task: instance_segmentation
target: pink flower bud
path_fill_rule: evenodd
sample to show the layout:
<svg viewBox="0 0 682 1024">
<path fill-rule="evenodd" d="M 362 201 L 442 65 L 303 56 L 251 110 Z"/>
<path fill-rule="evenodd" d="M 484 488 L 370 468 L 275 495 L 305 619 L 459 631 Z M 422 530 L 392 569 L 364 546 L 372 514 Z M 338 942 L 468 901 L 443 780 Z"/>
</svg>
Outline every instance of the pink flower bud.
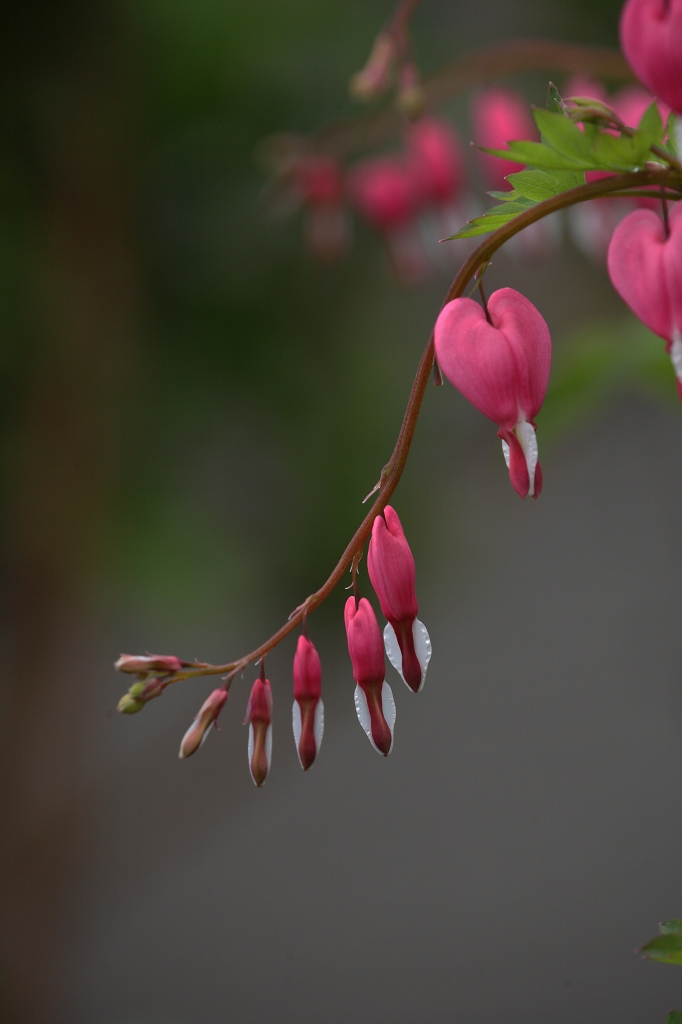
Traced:
<svg viewBox="0 0 682 1024">
<path fill-rule="evenodd" d="M 510 140 L 537 140 L 538 134 L 529 112 L 527 102 L 518 94 L 506 89 L 492 88 L 479 93 L 473 104 L 473 122 L 475 141 L 478 145 L 492 149 L 504 149 Z M 523 170 L 523 164 L 479 152 L 479 159 L 490 188 L 494 190 L 508 190 L 509 186 L 505 179 L 508 174 Z"/>
<path fill-rule="evenodd" d="M 205 741 L 211 729 L 215 724 L 228 696 L 228 692 L 221 687 L 212 692 L 200 709 L 197 715 L 182 740 L 179 755 L 180 759 L 185 759 L 198 750 Z"/>
<path fill-rule="evenodd" d="M 340 166 L 336 160 L 331 157 L 319 155 L 307 157 L 301 160 L 296 169 L 296 178 L 299 190 L 303 201 L 314 205 L 339 204 L 343 201 L 344 195 L 343 180 Z"/>
<path fill-rule="evenodd" d="M 247 707 L 244 724 L 249 724 L 248 754 L 250 772 L 255 785 L 259 788 L 263 786 L 270 768 L 272 745 L 272 695 L 270 682 L 264 676 L 263 670 L 261 676 L 254 682 Z"/>
<path fill-rule="evenodd" d="M 479 410 L 498 425 L 512 484 L 520 497 L 539 496 L 542 485 L 534 420 L 540 409 L 546 393 L 551 362 L 551 341 L 547 324 L 534 306 L 520 293 L 510 288 L 503 288 L 492 294 L 488 302 L 490 324 L 482 307 L 471 298 L 458 298 L 445 305 L 435 325 L 435 347 L 441 369 L 455 387 Z"/>
<path fill-rule="evenodd" d="M 121 672 L 144 675 L 154 673 L 172 673 L 180 671 L 185 663 L 181 662 L 177 657 L 153 655 L 143 656 L 135 656 L 123 654 L 113 666 Z"/>
<path fill-rule="evenodd" d="M 649 210 L 637 210 L 627 216 L 614 231 L 609 247 L 607 260 L 609 273 L 612 283 L 625 302 L 648 328 L 666 341 L 666 350 L 670 355 L 676 375 L 678 392 L 682 399 L 682 208 L 676 204 L 669 214 L 670 237 L 666 237 L 663 221 L 657 213 Z"/>
<path fill-rule="evenodd" d="M 392 33 L 382 32 L 375 39 L 372 50 L 365 66 L 351 78 L 349 86 L 351 95 L 355 98 L 363 101 L 375 98 L 383 94 L 388 87 L 390 80 L 392 67 L 396 57 L 396 40 Z"/>
<path fill-rule="evenodd" d="M 389 621 L 384 631 L 384 640 L 388 657 L 410 689 L 416 692 L 422 689 L 431 655 L 431 643 L 425 627 L 417 618 L 418 608 L 415 589 L 415 566 L 413 557 L 397 514 L 391 506 L 386 506 L 383 516 L 379 514 L 374 521 L 368 554 L 368 572 L 383 613 Z"/>
<path fill-rule="evenodd" d="M 395 706 L 391 689 L 385 681 L 385 669 L 384 652 L 381 634 L 372 606 L 366 598 L 361 598 L 357 606 L 354 597 L 348 597 L 344 612 L 344 617 L 354 678 L 356 682 L 355 703 L 358 718 L 372 745 L 380 753 L 387 757 L 392 748 L 395 717 Z"/>
<path fill-rule="evenodd" d="M 431 117 L 424 117 L 410 128 L 408 135 L 409 157 L 415 182 L 425 200 L 439 206 L 443 206 L 454 201 L 461 189 L 464 177 L 463 162 L 460 142 L 454 130 L 446 121 Z"/>
<path fill-rule="evenodd" d="M 321 744 L 324 725 L 324 710 L 321 698 L 321 664 L 317 650 L 310 640 L 303 635 L 299 637 L 293 665 L 294 687 L 293 720 L 293 731 L 298 754 L 302 768 L 306 771 L 314 762 Z"/>
<path fill-rule="evenodd" d="M 677 113 L 682 115 L 682 0 L 628 0 L 622 10 L 620 22 L 620 37 L 623 50 L 636 75 L 653 94 L 659 97 Z"/>
</svg>

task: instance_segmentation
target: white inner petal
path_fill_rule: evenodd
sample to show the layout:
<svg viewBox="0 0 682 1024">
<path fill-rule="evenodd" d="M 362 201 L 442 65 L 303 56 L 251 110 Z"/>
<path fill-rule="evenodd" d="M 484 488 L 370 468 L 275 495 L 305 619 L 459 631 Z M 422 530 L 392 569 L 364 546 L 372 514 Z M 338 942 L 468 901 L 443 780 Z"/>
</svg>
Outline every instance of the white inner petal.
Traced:
<svg viewBox="0 0 682 1024">
<path fill-rule="evenodd" d="M 215 722 L 216 721 L 212 721 L 205 730 L 199 745 L 199 747 L 203 746 L 207 739 L 210 732 L 214 726 Z"/>
<path fill-rule="evenodd" d="M 529 486 L 528 497 L 534 496 L 535 482 L 535 472 L 538 460 L 538 449 L 536 433 L 534 427 L 521 416 L 514 429 L 514 432 L 519 441 L 525 457 L 529 476 Z"/>
<path fill-rule="evenodd" d="M 250 722 L 249 726 L 248 747 L 248 755 L 249 767 L 251 770 L 251 764 L 253 755 L 254 745 L 254 733 L 253 726 Z"/>
<path fill-rule="evenodd" d="M 372 736 L 371 727 L 371 719 L 365 693 L 357 684 L 354 695 L 356 712 L 361 725 L 374 749 L 382 756 L 384 756 L 376 745 Z M 391 732 L 391 751 L 393 743 L 393 730 L 396 714 L 395 704 L 390 686 L 384 681 L 382 688 L 382 708 L 385 719 Z"/>
<path fill-rule="evenodd" d="M 324 708 L 322 700 L 320 699 L 317 704 L 315 709 L 313 730 L 316 744 L 316 751 L 319 752 L 322 740 L 324 728 Z"/>
<path fill-rule="evenodd" d="M 682 383 L 682 335 L 678 329 L 673 328 L 673 341 L 670 352 L 670 356 L 677 379 Z"/>
<path fill-rule="evenodd" d="M 269 772 L 271 764 L 272 746 L 272 725 L 270 724 L 267 729 L 265 743 L 265 750 L 268 770 Z"/>
<path fill-rule="evenodd" d="M 297 701 L 294 699 L 292 713 L 292 721 L 294 738 L 297 750 L 299 746 L 302 729 L 302 719 L 300 707 Z"/>
<path fill-rule="evenodd" d="M 396 707 L 391 688 L 385 680 L 382 687 L 382 708 L 385 719 L 389 727 L 391 734 L 391 750 L 393 743 L 393 735 L 396 716 Z"/>
<path fill-rule="evenodd" d="M 509 444 L 504 440 L 502 440 L 502 446 L 503 454 L 507 468 L 510 469 L 510 453 Z"/>
<path fill-rule="evenodd" d="M 415 618 L 412 628 L 416 655 L 422 670 L 420 686 L 417 693 L 423 688 L 426 676 L 426 672 L 432 653 L 432 648 L 429 636 L 425 626 L 421 621 Z M 388 622 L 384 629 L 384 643 L 387 656 L 391 664 L 405 682 L 402 670 L 402 655 L 393 626 Z M 412 688 L 406 683 L 412 693 Z"/>
</svg>

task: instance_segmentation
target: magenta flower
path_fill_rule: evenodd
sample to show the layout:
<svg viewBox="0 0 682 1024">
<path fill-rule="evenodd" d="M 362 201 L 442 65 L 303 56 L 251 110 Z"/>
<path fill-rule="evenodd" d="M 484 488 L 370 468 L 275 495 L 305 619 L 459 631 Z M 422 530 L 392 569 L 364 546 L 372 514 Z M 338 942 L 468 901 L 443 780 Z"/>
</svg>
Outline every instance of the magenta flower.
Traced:
<svg viewBox="0 0 682 1024">
<path fill-rule="evenodd" d="M 381 634 L 372 606 L 367 599 L 361 598 L 357 605 L 354 597 L 349 597 L 345 605 L 344 615 L 349 651 L 356 685 L 355 694 L 355 705 L 358 718 L 373 747 L 386 757 L 392 749 L 396 711 L 391 688 L 385 680 L 385 670 L 384 651 Z"/>
<path fill-rule="evenodd" d="M 185 759 L 195 752 L 206 740 L 211 729 L 215 724 L 228 696 L 228 692 L 220 688 L 213 691 L 202 706 L 192 724 L 182 739 L 179 755 L 180 759 Z"/>
<path fill-rule="evenodd" d="M 456 388 L 478 409 L 497 424 L 513 487 L 521 497 L 538 497 L 542 487 L 542 474 L 538 459 L 535 420 L 546 394 L 551 362 L 551 340 L 548 327 L 538 310 L 520 293 L 510 288 L 503 288 L 492 294 L 488 302 L 489 323 L 483 308 L 471 298 L 456 298 L 442 309 L 435 326 L 435 349 L 442 371 Z"/>
<path fill-rule="evenodd" d="M 620 35 L 623 51 L 636 74 L 652 93 L 664 101 L 678 114 L 682 113 L 682 0 L 628 0 L 622 10 L 620 22 Z"/>
<path fill-rule="evenodd" d="M 432 117 L 423 117 L 411 127 L 408 134 L 409 160 L 413 170 L 414 178 L 424 200 L 439 206 L 444 206 L 453 202 L 461 190 L 464 179 L 464 171 L 461 144 L 453 128 L 445 121 Z"/>
<path fill-rule="evenodd" d="M 678 393 L 682 399 L 682 209 L 677 204 L 669 215 L 669 234 L 667 238 L 664 223 L 658 214 L 649 210 L 637 210 L 627 216 L 614 231 L 608 251 L 608 269 L 612 283 L 625 302 L 650 330 L 664 339 L 676 374 Z"/>
<path fill-rule="evenodd" d="M 510 140 L 533 140 L 537 139 L 538 133 L 529 112 L 528 105 L 522 96 L 510 90 L 498 88 L 489 88 L 478 94 L 474 99 L 472 112 L 475 141 L 478 145 L 491 149 L 504 149 Z M 513 161 L 500 158 L 479 151 L 478 155 L 489 187 L 495 190 L 508 190 L 509 186 L 505 179 L 508 174 L 523 170 L 523 165 Z"/>
<path fill-rule="evenodd" d="M 293 665 L 294 687 L 293 719 L 293 731 L 298 754 L 302 768 L 306 771 L 314 762 L 321 744 L 324 725 L 324 709 L 321 697 L 321 664 L 317 650 L 310 640 L 303 635 L 299 637 Z"/>
<path fill-rule="evenodd" d="M 368 572 L 383 613 L 388 620 L 384 633 L 385 648 L 389 659 L 410 689 L 415 693 L 422 689 L 432 650 L 427 630 L 417 617 L 418 609 L 415 587 L 415 563 L 398 516 L 392 506 L 386 506 L 384 513 L 375 518 L 368 553 Z"/>
<path fill-rule="evenodd" d="M 261 662 L 261 676 L 254 682 L 247 707 L 244 724 L 249 724 L 248 755 L 250 772 L 254 783 L 259 788 L 263 786 L 270 768 L 272 747 L 272 695 L 270 682 L 264 677 L 264 664 Z"/>
</svg>

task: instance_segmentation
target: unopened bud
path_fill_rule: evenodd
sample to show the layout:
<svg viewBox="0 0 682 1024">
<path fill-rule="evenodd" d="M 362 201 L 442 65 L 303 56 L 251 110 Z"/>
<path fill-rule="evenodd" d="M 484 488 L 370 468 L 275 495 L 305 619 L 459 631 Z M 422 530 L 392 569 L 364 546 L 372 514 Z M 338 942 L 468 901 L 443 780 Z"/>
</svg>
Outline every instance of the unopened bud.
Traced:
<svg viewBox="0 0 682 1024">
<path fill-rule="evenodd" d="M 380 33 L 376 38 L 370 55 L 364 67 L 351 78 L 349 85 L 350 94 L 356 100 L 365 101 L 378 97 L 385 92 L 389 84 L 391 68 L 396 55 L 396 44 L 392 35 L 388 33 Z"/>
<path fill-rule="evenodd" d="M 221 687 L 212 692 L 202 706 L 192 724 L 182 739 L 179 755 L 181 759 L 187 758 L 202 746 L 215 723 L 228 697 L 228 692 Z"/>
<path fill-rule="evenodd" d="M 177 657 L 153 655 L 143 656 L 135 656 L 123 654 L 113 666 L 119 671 L 133 674 L 172 673 L 180 671 L 184 664 Z"/>
<path fill-rule="evenodd" d="M 127 693 L 118 701 L 117 709 L 120 713 L 131 714 L 139 712 L 144 706 L 145 702 L 140 700 L 131 693 Z"/>
<path fill-rule="evenodd" d="M 409 62 L 402 66 L 399 77 L 399 89 L 397 99 L 398 108 L 412 120 L 416 120 L 423 113 L 426 100 L 425 94 L 420 82 L 417 67 L 413 63 Z"/>
<path fill-rule="evenodd" d="M 244 724 L 249 724 L 248 754 L 249 768 L 254 784 L 259 788 L 263 786 L 270 768 L 272 747 L 272 695 L 270 682 L 264 677 L 264 667 L 261 663 L 261 677 L 256 680 L 253 686 L 247 707 Z"/>
</svg>

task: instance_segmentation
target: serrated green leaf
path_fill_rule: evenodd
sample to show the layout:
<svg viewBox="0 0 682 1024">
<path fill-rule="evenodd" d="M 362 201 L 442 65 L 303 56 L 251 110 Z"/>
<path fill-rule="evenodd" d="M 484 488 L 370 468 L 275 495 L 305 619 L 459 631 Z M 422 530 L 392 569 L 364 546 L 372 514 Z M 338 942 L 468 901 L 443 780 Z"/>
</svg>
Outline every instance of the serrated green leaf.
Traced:
<svg viewBox="0 0 682 1024">
<path fill-rule="evenodd" d="M 584 172 L 565 170 L 532 170 L 510 174 L 506 178 L 519 194 L 534 202 L 539 202 L 585 183 L 585 177 Z"/>
<path fill-rule="evenodd" d="M 515 215 L 513 214 L 509 216 L 494 216 L 477 218 L 468 223 L 465 227 L 455 234 L 444 240 L 445 241 L 471 237 L 491 233 L 501 227 L 513 220 Z"/>
<path fill-rule="evenodd" d="M 563 100 L 558 90 L 554 84 L 550 82 L 548 88 L 547 109 L 552 112 L 558 112 L 565 116 L 565 112 Z"/>
<path fill-rule="evenodd" d="M 600 132 L 593 142 L 592 149 L 596 164 L 601 168 L 612 171 L 628 171 L 642 167 L 650 156 L 650 150 L 651 140 L 647 134 L 637 130 L 632 138 L 624 135 L 615 136 L 605 132 Z"/>
<path fill-rule="evenodd" d="M 660 146 L 663 142 L 665 130 L 658 106 L 657 102 L 653 101 L 643 114 L 637 127 L 639 131 L 650 137 L 650 145 L 655 144 Z"/>
<path fill-rule="evenodd" d="M 674 964 L 682 964 L 682 933 L 660 934 L 641 948 L 640 952 L 647 958 L 656 960 L 660 962 Z"/>
<path fill-rule="evenodd" d="M 576 161 L 589 161 L 591 156 L 589 143 L 584 134 L 571 119 L 561 114 L 537 108 L 532 111 L 534 119 L 544 141 L 560 153 Z"/>
<path fill-rule="evenodd" d="M 671 1011 L 668 1016 L 666 1024 L 682 1024 L 682 1011 Z"/>
<path fill-rule="evenodd" d="M 501 158 L 514 161 L 526 166 L 542 168 L 583 170 L 594 169 L 594 162 L 585 160 L 575 160 L 561 153 L 552 147 L 541 143 L 519 140 L 508 142 L 509 149 L 501 150 L 478 147 L 482 151 Z"/>
<path fill-rule="evenodd" d="M 483 217 L 502 217 L 506 219 L 510 219 L 537 204 L 533 201 L 521 199 L 520 201 L 509 202 L 498 206 L 494 206 L 484 213 Z"/>
<path fill-rule="evenodd" d="M 664 921 L 659 924 L 659 930 L 661 934 L 678 934 L 682 933 L 682 919 L 669 919 L 671 920 Z"/>
<path fill-rule="evenodd" d="M 508 192 L 491 191 L 486 194 L 492 198 L 506 202 L 515 201 L 519 196 L 520 194 L 514 189 Z"/>
</svg>

